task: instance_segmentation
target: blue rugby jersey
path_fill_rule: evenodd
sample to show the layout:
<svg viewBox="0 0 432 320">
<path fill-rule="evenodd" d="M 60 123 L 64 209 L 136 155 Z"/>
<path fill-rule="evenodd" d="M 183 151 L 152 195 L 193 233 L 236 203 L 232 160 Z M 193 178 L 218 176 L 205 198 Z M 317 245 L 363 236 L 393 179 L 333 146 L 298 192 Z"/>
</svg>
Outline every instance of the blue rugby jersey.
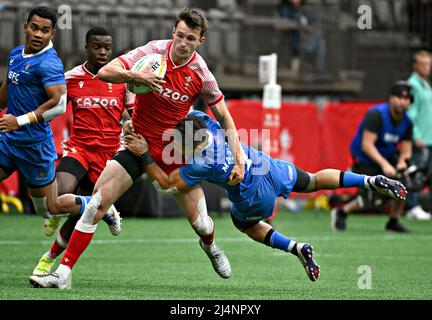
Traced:
<svg viewBox="0 0 432 320">
<path fill-rule="evenodd" d="M 200 155 L 195 155 L 193 159 L 184 166 L 179 169 L 180 174 L 187 185 L 192 186 L 197 184 L 205 180 L 219 185 L 227 190 L 229 199 L 233 202 L 239 201 L 252 196 L 260 185 L 265 182 L 276 196 L 280 196 L 288 197 L 296 178 L 287 166 L 285 162 L 270 158 L 268 155 L 253 148 L 241 144 L 246 156 L 245 173 L 243 181 L 239 184 L 232 186 L 227 184 L 228 177 L 234 165 L 234 159 L 228 144 L 221 130 L 221 126 L 206 114 L 198 111 L 192 111 L 189 115 L 200 117 L 205 123 L 210 134 L 210 138 L 206 147 L 202 151 Z M 279 167 L 283 167 L 283 174 L 280 173 Z M 271 171 L 276 168 L 279 169 L 274 172 Z"/>
<path fill-rule="evenodd" d="M 7 113 L 17 116 L 33 111 L 49 99 L 44 89 L 48 86 L 66 84 L 63 65 L 51 43 L 36 54 L 24 54 L 24 46 L 20 45 L 11 51 L 8 59 L 7 80 Z M 35 144 L 53 137 L 49 123 L 41 123 L 24 126 L 15 131 L 11 132 L 5 134 L 9 141 L 16 144 Z"/>
</svg>

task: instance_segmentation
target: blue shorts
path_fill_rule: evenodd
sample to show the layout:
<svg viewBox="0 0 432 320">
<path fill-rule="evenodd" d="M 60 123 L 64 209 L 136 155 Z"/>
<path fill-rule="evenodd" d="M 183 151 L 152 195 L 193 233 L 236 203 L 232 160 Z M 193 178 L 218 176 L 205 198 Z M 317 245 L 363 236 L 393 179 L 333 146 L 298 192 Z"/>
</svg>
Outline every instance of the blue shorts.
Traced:
<svg viewBox="0 0 432 320">
<path fill-rule="evenodd" d="M 21 146 L 11 143 L 5 136 L 0 134 L 0 166 L 6 173 L 10 174 L 17 170 L 20 172 L 30 187 L 42 187 L 48 185 L 54 181 L 55 177 L 55 161 L 57 158 L 57 154 L 55 148 L 54 143 L 52 138 L 37 144 Z"/>
<path fill-rule="evenodd" d="M 288 197 L 294 186 L 297 179 L 297 174 L 295 166 L 293 164 L 283 161 L 275 159 L 271 159 L 270 169 L 267 174 L 255 177 L 256 183 L 254 192 L 249 197 L 237 197 L 233 202 L 231 209 L 231 215 L 238 221 L 247 223 L 252 222 L 257 222 L 271 216 L 273 212 L 276 198 L 279 196 Z"/>
</svg>

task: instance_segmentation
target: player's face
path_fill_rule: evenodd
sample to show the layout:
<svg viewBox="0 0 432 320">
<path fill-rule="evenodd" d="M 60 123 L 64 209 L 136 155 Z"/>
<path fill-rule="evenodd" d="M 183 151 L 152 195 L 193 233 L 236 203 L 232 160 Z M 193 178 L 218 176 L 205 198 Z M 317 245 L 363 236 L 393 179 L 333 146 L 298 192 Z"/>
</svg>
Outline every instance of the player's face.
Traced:
<svg viewBox="0 0 432 320">
<path fill-rule="evenodd" d="M 423 78 L 428 78 L 431 73 L 432 57 L 428 56 L 418 56 L 414 64 L 414 70 Z"/>
<path fill-rule="evenodd" d="M 392 106 L 395 114 L 399 116 L 402 116 L 407 110 L 411 103 L 411 99 L 408 97 L 406 97 L 390 96 L 390 103 Z"/>
<path fill-rule="evenodd" d="M 25 53 L 37 53 L 48 45 L 50 40 L 52 39 L 55 33 L 52 23 L 50 19 L 44 18 L 34 15 L 29 22 L 25 24 L 25 32 L 26 38 L 25 49 Z"/>
<path fill-rule="evenodd" d="M 184 21 L 180 21 L 177 25 L 173 30 L 173 40 L 174 38 L 173 48 L 172 52 L 174 60 L 178 62 L 184 62 L 189 59 L 198 46 L 202 44 L 205 40 L 206 37 L 200 36 L 201 29 L 197 28 L 193 29 L 188 27 Z"/>
<path fill-rule="evenodd" d="M 89 63 L 97 69 L 100 69 L 110 61 L 112 53 L 112 36 L 91 36 L 89 40 L 85 47 L 86 50 L 88 63 Z"/>
</svg>

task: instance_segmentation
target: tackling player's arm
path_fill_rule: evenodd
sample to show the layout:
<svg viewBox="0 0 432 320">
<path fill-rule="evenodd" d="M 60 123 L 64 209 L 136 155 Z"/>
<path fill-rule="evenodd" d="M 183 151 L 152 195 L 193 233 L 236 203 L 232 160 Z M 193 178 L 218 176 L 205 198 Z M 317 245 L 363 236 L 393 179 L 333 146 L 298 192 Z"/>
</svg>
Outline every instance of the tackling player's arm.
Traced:
<svg viewBox="0 0 432 320">
<path fill-rule="evenodd" d="M 144 164 L 146 169 L 146 173 L 150 176 L 152 180 L 157 181 L 157 185 L 153 184 L 161 191 L 172 193 L 189 189 L 189 187 L 182 178 L 178 169 L 175 170 L 168 175 L 155 163 L 149 154 L 147 142 L 143 136 L 139 134 L 132 133 L 125 136 L 125 148 L 135 155 L 141 158 Z"/>
<path fill-rule="evenodd" d="M 0 111 L 4 109 L 6 107 L 7 103 L 7 82 L 8 81 L 4 80 L 0 88 Z"/>
<path fill-rule="evenodd" d="M 103 81 L 117 84 L 120 83 L 127 83 L 133 81 L 144 83 L 146 85 L 150 86 L 153 90 L 157 91 L 165 82 L 162 78 L 155 75 L 151 70 L 150 66 L 148 66 L 141 71 L 137 72 L 132 70 L 127 70 L 122 63 L 118 59 L 114 59 L 107 64 L 98 71 L 98 77 Z"/>
<path fill-rule="evenodd" d="M 401 139 L 398 162 L 397 161 L 396 169 L 401 171 L 406 169 L 408 167 L 408 163 L 407 162 L 411 159 L 412 155 L 413 135 L 413 127 L 412 122 L 406 133 Z"/>
<path fill-rule="evenodd" d="M 396 173 L 395 168 L 383 157 L 378 150 L 375 145 L 376 140 L 378 139 L 378 135 L 374 132 L 365 129 L 363 133 L 362 140 L 362 151 L 373 161 L 380 166 L 386 176 L 390 177 L 394 177 Z"/>
<path fill-rule="evenodd" d="M 226 134 L 228 138 L 228 142 L 231 150 L 235 150 L 235 163 L 228 179 L 228 185 L 234 185 L 239 183 L 243 180 L 245 172 L 244 163 L 245 165 L 244 153 L 240 143 L 237 130 L 234 122 L 231 115 L 228 110 L 225 103 L 224 99 L 223 99 L 211 108 L 212 112 L 218 121 L 226 131 Z"/>
<path fill-rule="evenodd" d="M 66 86 L 62 84 L 60 85 L 54 85 L 46 87 L 45 91 L 48 97 L 48 100 L 33 111 L 23 115 L 16 117 L 14 115 L 8 114 L 4 115 L 0 120 L 0 129 L 4 133 L 14 131 L 18 129 L 22 126 L 34 124 L 36 123 L 47 122 L 62 114 L 66 111 L 67 98 L 66 97 Z"/>
</svg>

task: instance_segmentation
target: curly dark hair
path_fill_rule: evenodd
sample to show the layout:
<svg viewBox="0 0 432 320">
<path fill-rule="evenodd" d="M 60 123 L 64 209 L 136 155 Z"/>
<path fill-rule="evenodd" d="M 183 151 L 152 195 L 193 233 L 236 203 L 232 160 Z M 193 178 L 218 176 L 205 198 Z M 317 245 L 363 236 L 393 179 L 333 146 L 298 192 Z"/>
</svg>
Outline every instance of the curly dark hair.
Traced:
<svg viewBox="0 0 432 320">
<path fill-rule="evenodd" d="M 201 140 L 196 140 L 194 139 L 196 132 L 202 129 L 207 129 L 207 127 L 203 120 L 199 117 L 195 116 L 188 116 L 178 122 L 175 128 L 181 134 L 182 140 L 182 147 L 184 151 L 186 142 L 187 141 L 192 141 L 193 151 L 199 145 L 207 139 L 203 136 Z"/>
</svg>

